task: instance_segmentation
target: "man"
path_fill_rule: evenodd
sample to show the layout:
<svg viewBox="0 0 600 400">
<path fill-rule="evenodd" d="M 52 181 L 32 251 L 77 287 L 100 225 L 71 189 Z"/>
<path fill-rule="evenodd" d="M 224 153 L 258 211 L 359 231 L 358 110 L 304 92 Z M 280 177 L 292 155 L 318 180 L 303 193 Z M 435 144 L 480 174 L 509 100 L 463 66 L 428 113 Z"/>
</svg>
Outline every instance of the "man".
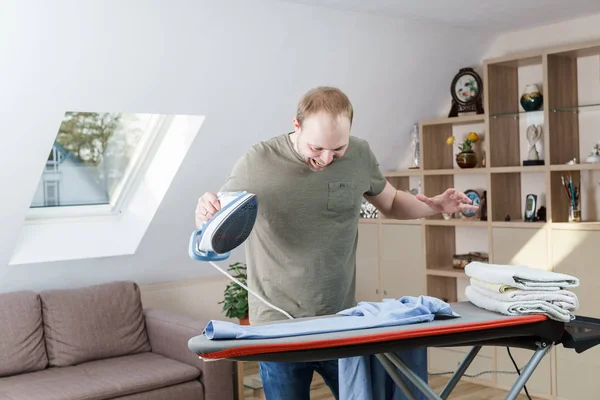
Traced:
<svg viewBox="0 0 600 400">
<path fill-rule="evenodd" d="M 309 91 L 300 99 L 293 123 L 294 130 L 255 145 L 236 163 L 230 176 L 220 191 L 247 191 L 258 195 L 259 210 L 253 231 L 246 243 L 246 260 L 248 267 L 248 287 L 274 305 L 284 310 L 295 318 L 331 314 L 355 306 L 355 266 L 359 209 L 363 196 L 388 218 L 415 219 L 443 212 L 451 214 L 460 209 L 475 209 L 468 198 L 452 189 L 432 198 L 396 190 L 383 176 L 376 158 L 366 141 L 350 135 L 354 112 L 348 97 L 337 88 L 319 87 Z M 259 368 L 267 400 L 308 399 L 313 372 L 319 373 L 337 398 L 338 388 L 338 360 L 325 362 L 305 363 L 260 362 Z M 249 315 L 251 324 L 260 324 L 287 318 L 249 294 Z M 215 193 L 206 193 L 199 199 L 196 211 L 197 226 L 208 219 L 221 208 Z"/>
</svg>

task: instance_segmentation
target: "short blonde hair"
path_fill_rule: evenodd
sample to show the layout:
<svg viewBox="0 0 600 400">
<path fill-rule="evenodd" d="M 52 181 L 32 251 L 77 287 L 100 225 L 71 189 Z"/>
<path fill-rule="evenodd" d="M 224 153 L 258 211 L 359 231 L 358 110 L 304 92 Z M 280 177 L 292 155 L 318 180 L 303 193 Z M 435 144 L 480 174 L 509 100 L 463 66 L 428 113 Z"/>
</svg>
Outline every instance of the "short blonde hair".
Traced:
<svg viewBox="0 0 600 400">
<path fill-rule="evenodd" d="M 324 111 L 335 117 L 342 115 L 347 116 L 352 124 L 353 118 L 353 107 L 347 95 L 337 88 L 326 86 L 322 86 L 311 89 L 303 95 L 299 102 L 297 107 L 296 118 L 301 126 L 305 118 L 312 114 Z"/>
</svg>

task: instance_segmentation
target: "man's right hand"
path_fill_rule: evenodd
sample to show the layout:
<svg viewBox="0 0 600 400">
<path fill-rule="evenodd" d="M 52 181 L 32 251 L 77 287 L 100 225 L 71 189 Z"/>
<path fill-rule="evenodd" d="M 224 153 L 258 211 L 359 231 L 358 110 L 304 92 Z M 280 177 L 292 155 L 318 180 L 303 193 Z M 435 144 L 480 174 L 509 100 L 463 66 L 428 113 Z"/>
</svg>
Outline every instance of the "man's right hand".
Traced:
<svg viewBox="0 0 600 400">
<path fill-rule="evenodd" d="M 198 201 L 197 206 L 195 213 L 196 225 L 199 229 L 202 223 L 207 221 L 219 210 L 221 206 L 216 193 L 206 192 L 200 197 Z"/>
</svg>

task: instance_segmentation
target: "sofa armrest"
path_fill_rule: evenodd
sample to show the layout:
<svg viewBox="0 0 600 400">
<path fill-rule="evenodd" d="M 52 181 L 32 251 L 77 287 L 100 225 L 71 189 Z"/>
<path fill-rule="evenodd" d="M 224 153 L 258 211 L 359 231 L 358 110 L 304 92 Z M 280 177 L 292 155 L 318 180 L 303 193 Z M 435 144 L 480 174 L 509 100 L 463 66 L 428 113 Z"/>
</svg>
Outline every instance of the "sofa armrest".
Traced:
<svg viewBox="0 0 600 400">
<path fill-rule="evenodd" d="M 204 388 L 206 400 L 234 399 L 236 387 L 235 379 L 236 373 L 236 362 L 224 360 L 205 362 L 192 352 L 188 347 L 188 341 L 193 337 L 201 334 L 206 325 L 205 322 L 186 316 L 158 309 L 144 309 L 145 320 L 151 348 L 153 352 L 178 361 L 191 365 L 199 369 L 202 374 L 201 378 Z"/>
</svg>

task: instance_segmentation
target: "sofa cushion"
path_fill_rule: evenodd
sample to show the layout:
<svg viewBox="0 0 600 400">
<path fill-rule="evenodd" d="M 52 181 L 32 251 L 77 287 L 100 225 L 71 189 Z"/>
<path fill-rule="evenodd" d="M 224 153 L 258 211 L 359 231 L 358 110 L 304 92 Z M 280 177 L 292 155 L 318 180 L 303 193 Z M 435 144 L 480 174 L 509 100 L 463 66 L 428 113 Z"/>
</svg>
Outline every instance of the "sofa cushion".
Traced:
<svg viewBox="0 0 600 400">
<path fill-rule="evenodd" d="M 16 292 L 0 294 L 0 377 L 20 373 L 36 371 L 46 368 L 48 362 L 44 340 L 41 305 L 39 297 L 36 293 L 29 291 L 20 291 Z"/>
<path fill-rule="evenodd" d="M 196 379 L 200 374 L 199 369 L 153 353 L 142 353 L 133 355 L 94 361 L 75 366 L 60 368 L 51 368 L 30 374 L 18 375 L 0 379 L 0 399 L 13 400 L 104 400 L 165 387 Z"/>
<path fill-rule="evenodd" d="M 163 400 L 167 399 L 171 400 L 203 400 L 205 396 L 202 383 L 196 380 L 180 384 L 131 395 L 120 397 L 117 400 Z"/>
<path fill-rule="evenodd" d="M 63 367 L 100 359 L 140 353 L 150 351 L 150 346 L 146 331 L 139 286 L 132 282 L 113 282 L 80 288 L 44 291 L 40 293 L 42 305 L 47 352 L 50 365 Z"/>
</svg>

